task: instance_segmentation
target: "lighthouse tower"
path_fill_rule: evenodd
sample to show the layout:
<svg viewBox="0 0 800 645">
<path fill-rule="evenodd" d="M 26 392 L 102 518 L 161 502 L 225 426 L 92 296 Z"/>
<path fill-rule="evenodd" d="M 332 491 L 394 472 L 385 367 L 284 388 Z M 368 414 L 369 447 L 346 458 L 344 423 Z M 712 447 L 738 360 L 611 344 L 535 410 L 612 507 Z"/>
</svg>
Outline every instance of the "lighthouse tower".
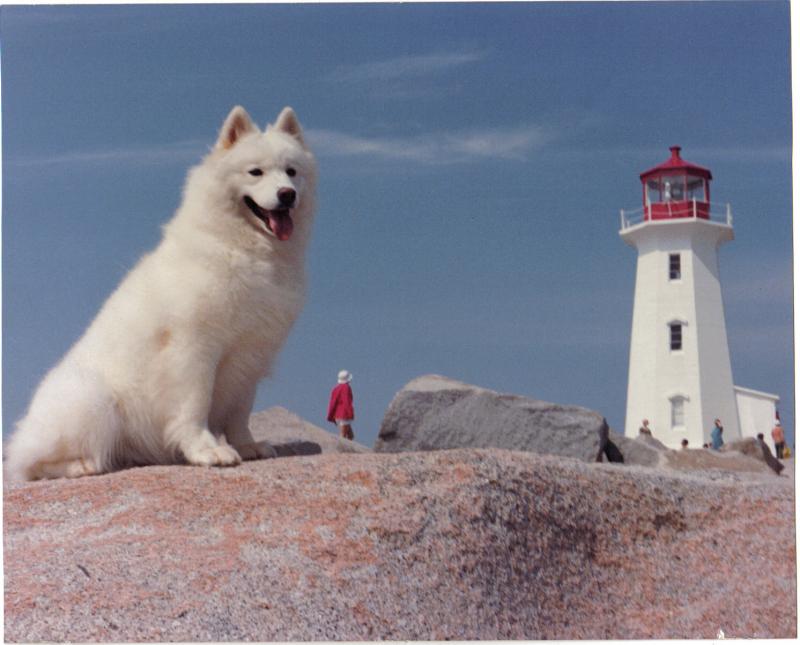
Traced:
<svg viewBox="0 0 800 645">
<path fill-rule="evenodd" d="M 674 146 L 667 161 L 641 174 L 643 207 L 634 211 L 622 211 L 620 237 L 638 251 L 631 338 L 625 436 L 636 437 L 643 419 L 648 419 L 653 436 L 671 448 L 679 448 L 682 439 L 687 439 L 691 448 L 698 448 L 709 441 L 715 418 L 720 419 L 724 427 L 723 439 L 728 442 L 741 438 L 741 434 L 726 331 L 718 267 L 718 247 L 734 238 L 730 207 L 713 205 L 710 200 L 711 171 L 681 159 L 679 146 Z"/>
</svg>

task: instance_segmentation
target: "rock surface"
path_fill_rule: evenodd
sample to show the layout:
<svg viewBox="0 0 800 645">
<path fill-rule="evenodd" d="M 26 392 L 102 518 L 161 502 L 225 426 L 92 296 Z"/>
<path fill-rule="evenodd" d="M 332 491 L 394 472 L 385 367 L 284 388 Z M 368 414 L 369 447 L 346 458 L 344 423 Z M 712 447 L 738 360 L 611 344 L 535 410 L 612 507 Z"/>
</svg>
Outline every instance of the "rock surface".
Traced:
<svg viewBox="0 0 800 645">
<path fill-rule="evenodd" d="M 4 490 L 5 641 L 239 641 L 505 639 L 587 639 L 714 638 L 721 628 L 727 638 L 796 636 L 795 542 L 791 478 L 710 470 L 708 476 L 603 464 L 493 449 L 394 454 L 327 454 L 252 462 L 228 470 L 180 466 L 139 468 L 85 479 L 6 484 Z"/>
<path fill-rule="evenodd" d="M 665 455 L 672 451 L 663 444 L 654 438 L 642 436 L 632 439 L 616 433 L 611 437 L 623 455 L 627 465 L 633 464 L 654 467 L 663 467 L 667 464 Z"/>
<path fill-rule="evenodd" d="M 345 439 L 312 424 L 282 407 L 276 406 L 251 415 L 249 425 L 252 434 L 257 441 L 268 441 L 276 450 L 279 456 L 294 456 L 327 453 L 353 453 L 372 452 L 369 448 L 354 441 Z"/>
<path fill-rule="evenodd" d="M 674 450 L 668 448 L 653 438 L 639 436 L 635 440 L 622 436 L 617 436 L 613 438 L 624 455 L 626 464 L 636 464 L 665 469 L 672 469 L 682 471 L 700 471 L 717 470 L 747 473 L 767 473 L 771 471 L 766 462 L 762 451 L 754 439 L 746 439 L 730 444 L 726 444 L 722 452 L 709 449 L 696 449 Z"/>
<path fill-rule="evenodd" d="M 385 414 L 374 448 L 375 452 L 423 451 L 469 447 L 479 448 L 492 447 L 574 457 L 586 461 L 595 461 L 600 443 L 598 431 L 607 423 L 602 415 L 586 408 L 550 403 L 510 394 L 503 394 L 436 375 L 428 375 L 414 379 L 401 389 L 391 402 Z"/>
<path fill-rule="evenodd" d="M 747 438 L 731 444 L 725 444 L 722 451 L 706 449 L 668 450 L 664 453 L 666 467 L 684 471 L 716 469 L 735 472 L 766 473 L 771 471 L 767 465 L 762 451 L 755 439 Z"/>
<path fill-rule="evenodd" d="M 595 461 L 600 443 L 598 432 L 607 421 L 600 413 L 581 407 L 550 403 L 516 395 L 504 394 L 437 375 L 426 375 L 412 380 L 397 393 L 387 409 L 374 448 L 379 453 L 491 447 L 571 457 L 590 462 Z M 726 447 L 724 452 L 705 450 L 671 450 L 654 438 L 642 436 L 632 439 L 611 431 L 610 438 L 624 456 L 625 464 L 681 470 L 698 470 L 717 469 L 741 472 L 769 472 L 762 453 L 752 438 Z"/>
</svg>

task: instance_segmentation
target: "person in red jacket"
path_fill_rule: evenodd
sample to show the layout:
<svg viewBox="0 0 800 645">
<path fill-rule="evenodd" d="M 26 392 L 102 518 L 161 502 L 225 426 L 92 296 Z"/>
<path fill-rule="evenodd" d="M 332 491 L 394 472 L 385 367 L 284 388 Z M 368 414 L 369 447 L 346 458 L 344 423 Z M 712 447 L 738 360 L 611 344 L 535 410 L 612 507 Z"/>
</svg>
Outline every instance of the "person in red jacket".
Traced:
<svg viewBox="0 0 800 645">
<path fill-rule="evenodd" d="M 328 421 L 336 424 L 340 431 L 342 437 L 350 440 L 354 440 L 354 434 L 352 428 L 352 422 L 354 418 L 353 399 L 353 395 L 352 390 L 349 384 L 352 379 L 352 374 L 345 370 L 341 370 L 338 375 L 338 385 L 334 387 L 331 393 L 327 418 Z"/>
</svg>

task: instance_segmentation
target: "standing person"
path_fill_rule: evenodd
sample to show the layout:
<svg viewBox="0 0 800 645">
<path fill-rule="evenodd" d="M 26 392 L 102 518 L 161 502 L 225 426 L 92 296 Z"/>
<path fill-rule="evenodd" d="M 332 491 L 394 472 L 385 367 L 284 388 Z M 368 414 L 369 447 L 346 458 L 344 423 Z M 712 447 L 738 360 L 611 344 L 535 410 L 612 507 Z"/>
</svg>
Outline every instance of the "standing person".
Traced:
<svg viewBox="0 0 800 645">
<path fill-rule="evenodd" d="M 722 438 L 723 428 L 720 419 L 715 419 L 714 423 L 714 427 L 711 431 L 711 447 L 715 450 L 719 450 L 722 446 L 724 442 Z"/>
<path fill-rule="evenodd" d="M 782 459 L 784 454 L 785 444 L 785 436 L 779 419 L 777 421 L 771 433 L 772 439 L 775 446 L 775 454 L 778 459 Z"/>
<path fill-rule="evenodd" d="M 599 447 L 596 459 L 597 462 L 602 462 L 603 454 L 605 454 L 609 462 L 616 463 L 624 463 L 624 457 L 616 445 L 609 438 L 609 426 L 604 419 L 602 426 L 598 428 L 599 442 Z"/>
<path fill-rule="evenodd" d="M 342 370 L 337 374 L 338 385 L 334 387 L 331 393 L 327 418 L 328 421 L 336 424 L 340 432 L 340 436 L 346 439 L 353 440 L 354 436 L 352 428 L 352 422 L 354 418 L 353 397 L 352 389 L 349 384 L 352 379 L 352 374 L 346 370 Z"/>
<path fill-rule="evenodd" d="M 774 457 L 772 455 L 767 444 L 765 442 L 763 433 L 758 433 L 757 437 L 757 441 L 761 449 L 765 461 L 770 468 L 772 468 L 776 475 L 780 475 L 781 471 L 784 469 L 784 465 Z"/>
<path fill-rule="evenodd" d="M 643 419 L 642 424 L 639 429 L 639 434 L 642 435 L 652 436 L 651 428 L 650 430 L 649 425 L 649 419 Z"/>
</svg>

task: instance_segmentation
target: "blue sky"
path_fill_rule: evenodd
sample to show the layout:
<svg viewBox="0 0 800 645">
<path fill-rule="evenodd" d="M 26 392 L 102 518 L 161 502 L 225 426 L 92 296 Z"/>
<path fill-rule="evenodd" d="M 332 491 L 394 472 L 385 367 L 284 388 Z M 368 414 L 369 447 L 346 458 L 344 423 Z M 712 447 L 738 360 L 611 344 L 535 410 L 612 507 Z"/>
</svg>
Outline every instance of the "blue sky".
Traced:
<svg viewBox="0 0 800 645">
<path fill-rule="evenodd" d="M 338 369 L 354 372 L 357 440 L 372 446 L 386 406 L 406 381 L 426 373 L 438 373 L 497 390 L 598 409 L 619 432 L 624 422 L 635 253 L 618 238 L 619 209 L 640 206 L 639 173 L 669 157 L 669 145 L 682 145 L 684 158 L 713 170 L 712 200 L 732 203 L 736 240 L 721 249 L 720 264 L 735 384 L 780 395 L 782 418 L 793 428 L 790 5 L 785 2 L 659 3 L 101 6 L 5 6 L 1 7 L 3 153 L 3 430 L 7 433 L 25 408 L 36 383 L 80 335 L 110 292 L 143 252 L 156 245 L 163 224 L 177 207 L 186 170 L 204 155 L 231 106 L 241 103 L 262 126 L 288 104 L 296 109 L 320 162 L 319 209 L 309 257 L 310 287 L 307 303 L 270 380 L 261 384 L 256 409 L 280 404 L 321 426 Z"/>
</svg>

